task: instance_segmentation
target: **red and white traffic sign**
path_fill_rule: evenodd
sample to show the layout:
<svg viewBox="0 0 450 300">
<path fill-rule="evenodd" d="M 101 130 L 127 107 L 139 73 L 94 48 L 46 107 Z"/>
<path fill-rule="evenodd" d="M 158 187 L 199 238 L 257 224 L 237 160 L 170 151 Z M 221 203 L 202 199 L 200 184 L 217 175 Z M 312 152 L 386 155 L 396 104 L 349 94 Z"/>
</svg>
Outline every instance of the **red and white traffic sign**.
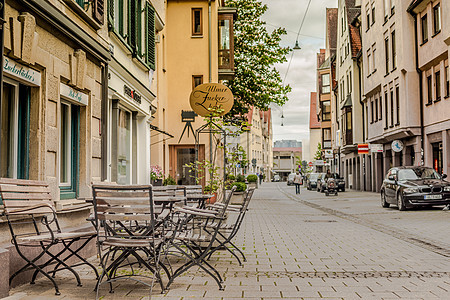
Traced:
<svg viewBox="0 0 450 300">
<path fill-rule="evenodd" d="M 369 148 L 368 144 L 358 144 L 358 154 L 368 154 L 369 152 Z"/>
<path fill-rule="evenodd" d="M 311 163 L 310 161 L 308 164 L 309 167 L 312 167 L 313 165 L 312 161 Z"/>
</svg>

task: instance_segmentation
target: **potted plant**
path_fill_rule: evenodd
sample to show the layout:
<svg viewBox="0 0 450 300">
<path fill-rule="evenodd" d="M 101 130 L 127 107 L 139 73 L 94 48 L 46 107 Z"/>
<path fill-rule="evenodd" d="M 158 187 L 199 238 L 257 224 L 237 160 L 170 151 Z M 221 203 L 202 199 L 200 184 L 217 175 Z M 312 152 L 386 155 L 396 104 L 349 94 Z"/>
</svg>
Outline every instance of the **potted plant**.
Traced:
<svg viewBox="0 0 450 300">
<path fill-rule="evenodd" d="M 248 175 L 247 178 L 247 182 L 248 182 L 250 187 L 254 187 L 257 188 L 257 186 L 258 176 L 254 174 L 250 175 Z"/>
<path fill-rule="evenodd" d="M 243 182 L 235 182 L 231 185 L 234 186 L 236 186 L 236 189 L 231 198 L 230 203 L 239 205 L 243 203 L 244 197 L 245 192 L 247 188 L 247 185 Z"/>
<path fill-rule="evenodd" d="M 204 193 L 213 195 L 213 197 L 209 199 L 208 203 L 215 203 L 217 196 L 218 192 L 223 188 L 224 182 L 219 174 L 220 168 L 212 163 L 206 160 L 202 161 L 196 161 L 185 166 L 189 167 L 189 172 L 192 173 L 197 174 L 197 176 L 193 175 L 192 177 L 196 180 L 196 184 L 201 184 L 202 180 L 207 178 L 207 175 L 210 175 L 203 190 Z"/>
<path fill-rule="evenodd" d="M 176 185 L 176 182 L 174 178 L 169 175 L 168 177 L 164 179 L 163 184 L 164 186 L 171 185 Z"/>
<path fill-rule="evenodd" d="M 162 186 L 164 174 L 160 166 L 154 165 L 156 166 L 150 166 L 150 174 L 151 184 L 155 186 Z"/>
</svg>

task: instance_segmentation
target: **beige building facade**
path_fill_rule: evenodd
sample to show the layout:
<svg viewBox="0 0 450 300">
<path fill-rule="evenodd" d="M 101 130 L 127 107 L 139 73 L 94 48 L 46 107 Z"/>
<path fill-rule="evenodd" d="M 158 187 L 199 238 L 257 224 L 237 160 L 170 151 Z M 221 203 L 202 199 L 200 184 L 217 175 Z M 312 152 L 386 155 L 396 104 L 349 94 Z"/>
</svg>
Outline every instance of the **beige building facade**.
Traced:
<svg viewBox="0 0 450 300">
<path fill-rule="evenodd" d="M 3 68 L 3 89 L 1 105 L 0 177 L 48 181 L 62 227 L 90 226 L 85 220 L 91 210 L 83 199 L 91 197 L 91 182 L 102 180 L 102 164 L 105 154 L 102 150 L 102 109 L 107 99 L 107 66 L 110 59 L 106 13 L 94 6 L 75 1 L 16 1 L 6 1 Z M 10 272 L 16 271 L 20 259 L 10 243 L 10 235 L 5 218 L 1 218 L 0 225 L 2 232 L 0 238 L 2 267 L 6 281 L 0 283 L 0 296 L 7 295 L 9 288 L 8 278 Z M 17 285 L 27 278 L 14 280 L 12 284 Z"/>
<path fill-rule="evenodd" d="M 450 13 L 450 4 L 446 1 L 412 1 L 408 9 L 410 20 L 414 22 L 411 30 L 415 30 L 415 47 L 417 58 L 417 71 L 419 79 L 419 102 L 422 106 L 423 118 L 423 139 L 424 165 L 432 167 L 440 174 L 449 174 L 450 170 L 450 135 L 450 98 L 450 76 L 448 63 L 450 39 L 449 19 Z"/>
<path fill-rule="evenodd" d="M 338 86 L 338 101 L 340 125 L 340 137 L 341 141 L 340 154 L 340 175 L 345 178 L 347 187 L 355 189 L 361 189 L 361 178 L 363 178 L 363 163 L 364 157 L 359 155 L 357 151 L 357 145 L 363 142 L 362 110 L 361 99 L 361 92 L 362 84 L 360 80 L 360 70 L 359 57 L 361 49 L 361 40 L 360 33 L 357 27 L 352 23 L 360 12 L 360 1 L 350 0 L 339 0 L 338 5 L 338 23 L 337 46 L 336 75 L 336 79 Z"/>
<path fill-rule="evenodd" d="M 370 148 L 378 147 L 380 152 L 371 151 L 367 161 L 368 177 L 367 190 L 379 192 L 386 173 L 390 167 L 405 165 L 421 165 L 421 143 L 420 139 L 421 131 L 419 91 L 419 82 L 415 66 L 414 41 L 414 21 L 406 12 L 408 5 L 405 1 L 362 1 L 363 62 L 364 102 L 366 117 L 366 136 Z M 394 148 L 393 145 L 401 144 L 403 149 Z"/>
<path fill-rule="evenodd" d="M 208 134 L 199 134 L 197 155 L 196 148 L 195 133 L 198 128 L 205 124 L 203 117 L 195 115 L 189 103 L 189 97 L 193 89 L 199 84 L 222 82 L 234 75 L 233 40 L 233 19 L 235 15 L 235 9 L 224 7 L 223 1 L 208 1 L 204 0 L 188 1 L 176 1 L 168 0 L 167 5 L 164 29 L 157 34 L 157 47 L 161 54 L 157 59 L 156 77 L 157 93 L 155 120 L 151 124 L 159 129 L 152 133 L 151 144 L 151 164 L 161 166 L 167 176 L 171 176 L 179 184 L 195 184 L 186 165 L 195 161 L 196 157 L 200 160 L 221 160 L 219 155 L 214 154 L 217 148 L 213 138 L 212 145 Z"/>
</svg>

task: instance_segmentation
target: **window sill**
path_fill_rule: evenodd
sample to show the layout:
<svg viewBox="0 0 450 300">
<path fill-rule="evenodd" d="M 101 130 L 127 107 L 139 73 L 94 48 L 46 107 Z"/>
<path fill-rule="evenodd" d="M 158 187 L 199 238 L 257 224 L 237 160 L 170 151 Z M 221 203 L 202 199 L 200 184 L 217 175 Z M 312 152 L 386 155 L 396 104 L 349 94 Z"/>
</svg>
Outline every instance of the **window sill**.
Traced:
<svg viewBox="0 0 450 300">
<path fill-rule="evenodd" d="M 384 77 L 385 79 L 390 73 L 389 72 L 385 74 Z"/>
<path fill-rule="evenodd" d="M 423 41 L 422 42 L 420 45 L 421 46 L 425 45 L 428 41 L 428 39 L 427 39 Z"/>
<path fill-rule="evenodd" d="M 434 33 L 431 37 L 433 38 L 438 35 L 441 31 L 442 30 L 438 30 L 438 31 Z"/>
<path fill-rule="evenodd" d="M 383 26 L 386 25 L 389 19 L 387 15 L 386 17 L 385 15 L 384 20 Z"/>
<path fill-rule="evenodd" d="M 130 54 L 132 53 L 132 49 L 128 43 L 126 41 L 115 29 L 116 28 L 112 28 L 111 31 L 113 33 L 113 37 L 121 44 L 123 49 L 129 52 L 126 54 Z"/>
<path fill-rule="evenodd" d="M 441 101 L 441 97 L 437 98 L 435 101 L 434 99 L 434 103 Z"/>
<path fill-rule="evenodd" d="M 427 106 L 433 105 L 432 104 L 432 102 L 428 102 L 424 105 Z"/>
<path fill-rule="evenodd" d="M 396 127 L 400 125 L 400 123 L 396 123 L 395 125 Z"/>
<path fill-rule="evenodd" d="M 369 73 L 369 75 L 367 75 L 367 78 L 370 78 L 373 73 Z"/>
<path fill-rule="evenodd" d="M 378 70 L 376 69 L 374 69 L 372 73 L 373 74 Z"/>
<path fill-rule="evenodd" d="M 197 39 L 198 38 L 203 38 L 203 35 L 191 35 L 191 38 Z"/>
<path fill-rule="evenodd" d="M 450 96 L 450 95 L 446 95 L 445 97 L 444 95 L 444 99 L 448 99 Z"/>
<path fill-rule="evenodd" d="M 133 54 L 133 61 L 137 63 L 139 67 L 145 71 L 147 71 L 151 69 L 149 65 L 140 57 L 135 54 Z"/>
<path fill-rule="evenodd" d="M 96 21 L 79 5 L 77 4 L 75 0 L 63 0 L 70 8 L 84 20 L 95 30 L 99 30 L 102 26 L 101 24 Z M 92 12 L 92 7 L 91 9 L 91 14 Z"/>
<path fill-rule="evenodd" d="M 390 125 L 389 128 L 393 128 L 394 126 L 395 125 Z"/>
<path fill-rule="evenodd" d="M 391 71 L 391 73 L 397 70 L 397 67 L 394 67 Z"/>
</svg>

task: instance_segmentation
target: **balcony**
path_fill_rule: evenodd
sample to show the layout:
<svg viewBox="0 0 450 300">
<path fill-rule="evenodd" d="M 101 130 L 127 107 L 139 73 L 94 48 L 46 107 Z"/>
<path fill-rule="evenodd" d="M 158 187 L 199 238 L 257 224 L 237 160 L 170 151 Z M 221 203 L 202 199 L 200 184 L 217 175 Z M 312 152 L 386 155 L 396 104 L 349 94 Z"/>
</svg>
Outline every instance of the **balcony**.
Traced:
<svg viewBox="0 0 450 300">
<path fill-rule="evenodd" d="M 346 130 L 343 137 L 343 145 L 346 146 L 353 145 L 353 143 L 352 130 Z"/>
</svg>

